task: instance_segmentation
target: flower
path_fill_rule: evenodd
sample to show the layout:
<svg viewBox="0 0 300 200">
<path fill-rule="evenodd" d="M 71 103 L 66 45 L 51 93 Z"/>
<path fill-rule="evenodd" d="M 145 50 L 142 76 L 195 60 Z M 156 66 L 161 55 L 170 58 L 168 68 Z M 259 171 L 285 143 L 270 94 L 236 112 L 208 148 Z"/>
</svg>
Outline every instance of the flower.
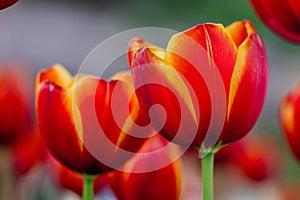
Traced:
<svg viewBox="0 0 300 200">
<path fill-rule="evenodd" d="M 279 144 L 273 138 L 269 136 L 264 136 L 257 134 L 247 137 L 231 145 L 226 146 L 219 150 L 216 154 L 216 166 L 219 166 L 221 170 L 224 168 L 223 164 L 228 164 L 235 167 L 242 172 L 245 176 L 254 181 L 259 182 L 265 181 L 278 175 L 283 167 L 282 163 L 278 163 L 278 159 L 282 158 L 281 152 L 277 148 Z"/>
<path fill-rule="evenodd" d="M 118 199 L 129 200 L 138 200 L 142 199 L 149 200 L 155 199 L 160 200 L 168 199 L 169 200 L 176 200 L 180 199 L 183 180 L 183 170 L 182 161 L 180 158 L 173 162 L 172 161 L 172 154 L 178 150 L 177 146 L 165 146 L 168 145 L 168 141 L 167 141 L 159 135 L 156 135 L 149 139 L 142 147 L 138 153 L 147 154 L 149 156 L 141 157 L 133 157 L 134 160 L 125 164 L 122 171 L 116 171 L 110 172 L 107 176 L 108 181 L 111 188 Z M 163 161 L 168 161 L 170 163 L 165 166 L 157 169 Z M 144 173 L 137 172 L 143 167 Z M 151 170 L 153 166 L 157 170 Z M 160 150 L 166 147 L 166 150 Z"/>
<path fill-rule="evenodd" d="M 83 177 L 79 174 L 76 172 L 71 170 L 63 165 L 50 155 L 49 158 L 49 169 L 51 174 L 51 178 L 52 178 L 55 184 L 64 189 L 70 190 L 74 192 L 80 196 L 82 196 L 83 188 Z M 94 192 L 95 194 L 99 192 L 103 189 L 106 184 L 106 180 L 105 175 L 101 175 L 96 177 L 94 184 Z"/>
<path fill-rule="evenodd" d="M 267 58 L 263 42 L 250 21 L 238 21 L 224 28 L 221 24 L 201 24 L 185 31 L 172 36 L 165 51 L 138 38 L 133 39 L 129 44 L 129 51 L 128 56 L 138 99 L 149 109 L 153 105 L 158 104 L 162 105 L 167 116 L 162 120 L 163 112 L 153 107 L 155 117 L 151 118 L 153 125 L 165 138 L 183 146 L 194 147 L 203 147 L 203 142 L 208 133 L 209 128 L 221 126 L 220 135 L 215 136 L 212 146 L 205 146 L 209 151 L 222 145 L 236 141 L 246 135 L 258 119 L 263 106 L 267 88 L 268 70 Z M 224 116 L 215 114 L 224 112 Z M 219 116 L 217 121 L 213 116 Z"/>
<path fill-rule="evenodd" d="M 31 112 L 30 102 L 29 81 L 28 75 L 25 70 L 18 65 L 11 63 L 0 64 L 0 120 L 0 144 L 10 144 L 14 142 L 24 129 L 29 125 Z"/>
<path fill-rule="evenodd" d="M 251 0 L 252 5 L 257 14 L 264 23 L 273 31 L 285 39 L 296 43 L 300 43 L 300 2 L 297 0 L 277 0 L 273 1 L 259 0 Z"/>
<path fill-rule="evenodd" d="M 285 96 L 281 102 L 279 116 L 280 114 L 280 121 L 283 132 L 285 135 L 292 151 L 296 158 L 300 161 L 300 147 L 299 149 L 300 141 L 300 128 L 299 124 L 300 120 L 300 84 L 298 84 L 298 86 L 291 92 Z"/>
<path fill-rule="evenodd" d="M 87 75 L 79 75 L 72 77 L 61 65 L 55 65 L 50 68 L 42 71 L 37 75 L 36 84 L 36 105 L 38 121 L 41 134 L 47 147 L 54 157 L 71 169 L 80 173 L 92 175 L 106 172 L 112 169 L 120 167 L 126 161 L 138 150 L 145 140 L 144 138 L 136 137 L 132 134 L 138 132 L 134 130 L 133 122 L 139 118 L 140 108 L 136 97 L 133 92 L 133 87 L 130 75 L 116 75 L 110 82 Z"/>
<path fill-rule="evenodd" d="M 17 2 L 19 1 L 17 0 L 4 0 L 0 1 L 0 10 L 4 9 L 11 6 Z"/>
<path fill-rule="evenodd" d="M 42 139 L 37 127 L 35 127 L 27 130 L 23 132 L 13 144 L 12 147 L 14 174 L 15 178 L 18 178 L 25 174 L 31 169 L 35 166 L 36 166 L 43 163 L 46 157 L 46 151 L 45 146 Z"/>
</svg>

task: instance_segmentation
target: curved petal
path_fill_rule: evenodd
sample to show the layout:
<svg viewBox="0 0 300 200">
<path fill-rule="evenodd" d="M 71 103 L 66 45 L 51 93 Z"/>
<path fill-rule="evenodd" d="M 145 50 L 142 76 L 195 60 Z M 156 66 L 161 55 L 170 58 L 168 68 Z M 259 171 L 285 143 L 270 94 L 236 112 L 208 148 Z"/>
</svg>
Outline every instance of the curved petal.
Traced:
<svg viewBox="0 0 300 200">
<path fill-rule="evenodd" d="M 83 172 L 84 170 L 82 165 L 82 161 L 80 157 L 82 150 L 83 146 L 78 137 L 77 131 L 75 127 L 71 107 L 71 103 L 67 96 L 68 94 L 66 90 L 50 82 L 45 82 L 41 84 L 37 93 L 37 115 L 41 134 L 44 140 L 46 145 L 52 154 L 67 166 L 79 172 Z"/>
<path fill-rule="evenodd" d="M 194 95 L 191 93 L 191 89 L 182 75 L 175 70 L 171 64 L 157 56 L 157 54 L 152 52 L 152 49 L 144 47 L 136 52 L 135 56 L 132 63 L 132 72 L 134 79 L 134 84 L 136 88 L 136 92 L 138 99 L 146 105 L 148 110 L 153 114 L 152 123 L 158 131 L 159 131 L 167 138 L 183 145 L 190 145 L 192 142 L 197 143 L 201 143 L 203 139 L 204 135 L 200 136 L 193 141 L 197 131 L 197 121 L 199 118 L 199 112 L 195 112 L 198 108 L 194 107 L 196 99 Z M 154 105 L 161 105 L 159 106 L 152 106 Z"/>
<path fill-rule="evenodd" d="M 296 4 L 289 5 L 289 1 L 283 0 L 270 1 L 262 0 L 250 0 L 256 12 L 263 22 L 270 28 L 278 34 L 284 38 L 293 42 L 300 43 L 300 21 L 298 17 L 297 18 L 298 12 L 294 14 L 295 6 L 299 6 Z"/>
<path fill-rule="evenodd" d="M 206 55 L 210 57 L 212 61 L 217 67 L 222 77 L 227 95 L 229 94 L 230 81 L 236 60 L 237 48 L 230 36 L 227 32 L 223 25 L 219 24 L 212 24 L 208 23 L 198 25 L 181 33 L 174 35 L 170 40 L 168 44 L 167 51 L 168 52 L 174 53 L 182 57 L 192 64 L 199 71 L 204 71 L 198 68 L 209 68 L 206 70 L 211 70 L 211 74 L 215 73 L 210 67 L 212 66 L 203 66 L 202 61 L 204 57 L 203 52 L 207 51 Z M 179 65 L 174 60 L 173 64 L 176 70 L 184 71 L 185 66 Z M 194 76 L 194 73 L 191 73 L 190 76 Z"/>
<path fill-rule="evenodd" d="M 268 76 L 267 59 L 265 50 L 262 41 L 258 35 L 251 33 L 248 37 L 246 41 L 242 44 L 238 50 L 238 57 L 231 80 L 228 107 L 228 112 L 226 122 L 220 139 L 222 143 L 229 143 L 241 138 L 248 133 L 255 123 L 262 109 L 266 95 Z"/>
</svg>

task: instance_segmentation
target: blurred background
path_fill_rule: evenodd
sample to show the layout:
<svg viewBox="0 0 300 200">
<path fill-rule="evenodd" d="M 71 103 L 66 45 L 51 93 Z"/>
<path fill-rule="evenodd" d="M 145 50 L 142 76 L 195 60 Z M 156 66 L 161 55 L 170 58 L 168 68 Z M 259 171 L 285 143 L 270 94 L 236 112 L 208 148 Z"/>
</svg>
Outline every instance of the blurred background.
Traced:
<svg viewBox="0 0 300 200">
<path fill-rule="evenodd" d="M 253 134 L 262 134 L 272 137 L 278 142 L 277 149 L 283 154 L 276 162 L 281 163 L 286 163 L 286 168 L 281 175 L 284 180 L 291 181 L 300 180 L 300 164 L 295 161 L 289 150 L 278 123 L 278 108 L 281 98 L 289 91 L 295 87 L 300 78 L 300 46 L 286 42 L 270 31 L 257 17 L 248 1 L 224 0 L 192 0 L 188 1 L 180 0 L 124 0 L 62 0 L 58 1 L 52 0 L 20 0 L 17 4 L 0 12 L 0 63 L 19 62 L 23 64 L 32 78 L 32 92 L 34 87 L 34 77 L 39 70 L 55 63 L 60 63 L 73 73 L 77 71 L 84 59 L 93 48 L 101 42 L 113 35 L 126 30 L 139 27 L 162 27 L 182 31 L 199 23 L 212 22 L 227 25 L 237 20 L 248 19 L 252 21 L 265 43 L 268 55 L 270 76 L 267 97 L 263 111 L 258 122 L 253 130 Z"/>
</svg>

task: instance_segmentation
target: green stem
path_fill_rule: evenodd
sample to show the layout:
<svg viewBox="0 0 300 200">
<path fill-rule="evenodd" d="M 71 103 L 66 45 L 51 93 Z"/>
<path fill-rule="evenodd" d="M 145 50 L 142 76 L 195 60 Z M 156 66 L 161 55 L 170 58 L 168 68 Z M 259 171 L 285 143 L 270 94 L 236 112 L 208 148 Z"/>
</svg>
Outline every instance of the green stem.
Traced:
<svg viewBox="0 0 300 200">
<path fill-rule="evenodd" d="M 13 199 L 13 173 L 12 158 L 11 149 L 4 147 L 0 147 L 0 157 L 3 162 L 1 163 L 0 176 L 1 176 L 0 183 L 0 199 Z"/>
<path fill-rule="evenodd" d="M 203 159 L 202 157 L 202 182 L 203 196 L 203 200 L 213 200 L 213 181 L 214 163 L 214 154 L 213 152 L 209 152 Z"/>
<path fill-rule="evenodd" d="M 93 200 L 93 195 L 94 191 L 93 187 L 94 185 L 94 181 L 95 177 L 93 176 L 87 175 L 83 175 L 84 184 L 83 187 L 83 200 Z"/>
</svg>

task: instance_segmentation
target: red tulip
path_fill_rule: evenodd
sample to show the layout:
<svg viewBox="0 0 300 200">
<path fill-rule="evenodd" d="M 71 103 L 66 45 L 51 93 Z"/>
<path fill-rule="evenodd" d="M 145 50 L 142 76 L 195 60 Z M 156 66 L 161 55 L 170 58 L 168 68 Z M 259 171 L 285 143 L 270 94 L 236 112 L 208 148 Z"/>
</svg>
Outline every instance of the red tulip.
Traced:
<svg viewBox="0 0 300 200">
<path fill-rule="evenodd" d="M 25 70 L 14 65 L 9 64 L 4 66 L 0 66 L 0 122 L 0 144 L 9 144 L 13 142 L 17 137 L 26 127 L 30 119 L 30 107 L 29 98 L 30 94 L 28 88 L 29 87 L 28 78 L 27 74 Z"/>
<path fill-rule="evenodd" d="M 282 37 L 292 42 L 300 43 L 300 0 L 277 0 L 273 1 L 263 0 L 250 0 L 254 9 L 263 22 L 272 30 Z"/>
<path fill-rule="evenodd" d="M 26 173 L 32 168 L 37 165 L 43 162 L 45 158 L 45 150 L 46 150 L 42 139 L 37 129 L 29 129 L 21 134 L 13 145 L 12 149 L 13 153 L 13 157 L 14 167 L 15 177 L 17 178 Z"/>
<path fill-rule="evenodd" d="M 17 2 L 19 1 L 17 0 L 0 0 L 0 10 L 4 9 L 11 6 Z"/>
<path fill-rule="evenodd" d="M 135 157 L 133 162 L 126 163 L 123 168 L 124 171 L 115 171 L 108 174 L 108 181 L 113 191 L 118 199 L 127 200 L 154 200 L 152 199 L 161 200 L 175 200 L 180 199 L 182 183 L 183 182 L 182 175 L 182 166 L 181 159 L 176 160 L 175 162 L 171 162 L 172 158 L 172 153 L 176 152 L 179 149 L 168 147 L 167 151 L 158 151 L 169 143 L 160 136 L 156 135 L 145 143 L 139 152 L 140 153 L 148 153 L 152 152 L 154 154 L 144 157 Z M 159 166 L 164 160 L 170 163 L 162 168 L 152 171 L 153 167 Z M 147 172 L 141 173 L 137 173 L 142 168 Z"/>
<path fill-rule="evenodd" d="M 76 193 L 80 196 L 82 195 L 83 189 L 83 177 L 79 174 L 78 173 L 67 168 L 52 157 L 50 155 L 49 160 L 49 169 L 50 169 L 53 180 L 59 186 L 65 189 L 70 190 Z M 101 175 L 103 176 L 97 176 L 94 183 L 94 192 L 95 194 L 99 192 L 103 189 L 106 184 L 106 180 L 105 176 Z"/>
<path fill-rule="evenodd" d="M 61 65 L 55 65 L 47 70 L 42 70 L 38 75 L 36 81 L 36 105 L 40 131 L 47 147 L 54 156 L 56 158 L 68 167 L 80 173 L 89 174 L 95 174 L 104 173 L 114 168 L 118 168 L 132 156 L 141 146 L 145 139 L 133 136 L 136 132 L 133 121 L 138 119 L 140 115 L 140 108 L 137 99 L 134 95 L 133 88 L 130 75 L 126 75 L 121 78 L 119 76 L 115 79 L 108 82 L 91 76 L 83 75 L 79 75 L 73 78 Z M 141 133 L 146 137 L 147 133 Z"/>
<path fill-rule="evenodd" d="M 231 145 L 226 146 L 219 150 L 216 154 L 216 165 L 222 165 L 222 163 L 227 163 L 237 167 L 239 169 L 250 179 L 256 181 L 263 181 L 273 177 L 277 175 L 281 167 L 281 163 L 277 163 L 281 156 L 280 152 L 277 149 L 278 144 L 275 143 L 272 139 L 268 137 L 258 136 L 252 136 L 239 141 Z"/>
<path fill-rule="evenodd" d="M 300 123 L 300 84 L 298 84 L 297 88 L 286 96 L 283 99 L 280 106 L 280 120 L 283 131 L 286 137 L 290 147 L 292 151 L 298 160 L 300 161 Z"/>
<path fill-rule="evenodd" d="M 232 24 L 225 28 L 219 24 L 201 24 L 185 31 L 172 36 L 165 51 L 139 39 L 133 39 L 129 45 L 129 59 L 136 89 L 136 93 L 140 101 L 144 103 L 148 109 L 155 104 L 159 104 L 163 106 L 167 115 L 165 120 L 161 117 L 164 113 L 158 109 L 154 109 L 153 126 L 166 138 L 184 146 L 203 147 L 213 149 L 216 141 L 218 146 L 235 141 L 246 135 L 254 125 L 262 109 L 266 93 L 268 72 L 267 58 L 263 42 L 250 21 L 241 21 Z M 206 146 L 203 142 L 208 133 L 213 127 L 221 126 L 220 135 L 208 135 L 215 142 L 210 146 Z M 222 117 L 217 120 L 213 119 L 217 116 Z M 213 100 L 213 95 L 217 95 Z"/>
</svg>

